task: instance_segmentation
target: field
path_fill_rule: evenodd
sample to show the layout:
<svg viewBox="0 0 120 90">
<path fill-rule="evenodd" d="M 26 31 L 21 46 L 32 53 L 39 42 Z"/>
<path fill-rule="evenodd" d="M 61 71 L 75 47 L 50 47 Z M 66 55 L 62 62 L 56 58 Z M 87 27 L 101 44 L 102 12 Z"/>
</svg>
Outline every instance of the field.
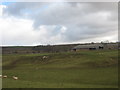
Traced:
<svg viewBox="0 0 120 90">
<path fill-rule="evenodd" d="M 88 51 L 72 52 L 54 53 L 34 54 L 12 54 L 4 55 L 2 56 L 3 60 L 3 72 L 2 70 L 3 75 L 7 75 L 9 77 L 7 78 L 3 78 L 3 88 L 118 88 L 118 51 L 116 50 L 100 50 L 96 51 Z M 12 77 L 14 75 L 19 77 L 19 79 L 17 80 L 13 80 Z M 49 57 L 48 58 L 44 60 L 41 58 L 45 55 Z"/>
</svg>

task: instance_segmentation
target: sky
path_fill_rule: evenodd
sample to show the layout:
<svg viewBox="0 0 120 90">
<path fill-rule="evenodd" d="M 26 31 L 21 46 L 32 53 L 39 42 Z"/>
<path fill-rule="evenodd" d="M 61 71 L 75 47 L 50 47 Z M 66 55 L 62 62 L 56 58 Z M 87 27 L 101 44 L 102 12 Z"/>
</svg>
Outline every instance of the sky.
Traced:
<svg viewBox="0 0 120 90">
<path fill-rule="evenodd" d="M 53 44 L 51 45 L 60 44 L 65 44 L 94 42 L 98 42 L 105 41 L 107 40 L 111 42 L 115 42 L 118 41 L 118 3 L 116 2 L 65 2 L 11 2 L 13 3 L 7 2 L 5 2 L 0 5 L 0 21 L 1 25 L 0 26 L 1 40 L 0 45 L 7 46 L 25 46 L 42 45 Z"/>
</svg>

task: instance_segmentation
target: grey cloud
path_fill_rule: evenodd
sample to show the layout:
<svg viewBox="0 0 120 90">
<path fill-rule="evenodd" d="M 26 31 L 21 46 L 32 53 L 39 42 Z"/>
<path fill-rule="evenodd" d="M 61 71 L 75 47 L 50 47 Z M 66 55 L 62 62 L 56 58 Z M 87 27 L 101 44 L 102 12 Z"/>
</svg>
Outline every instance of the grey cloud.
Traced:
<svg viewBox="0 0 120 90">
<path fill-rule="evenodd" d="M 117 30 L 116 26 L 117 28 L 118 10 L 117 12 L 118 6 L 117 8 L 117 3 L 111 3 L 107 2 L 107 3 L 94 2 L 92 3 L 52 3 L 12 3 L 14 4 L 7 7 L 9 8 L 4 9 L 4 14 L 6 14 L 14 16 L 18 16 L 22 18 L 26 18 L 25 14 L 25 10 L 28 12 L 27 17 L 28 18 L 33 20 L 33 26 L 35 29 L 42 25 L 50 26 L 46 28 L 50 31 L 48 31 L 50 37 L 57 35 L 60 33 L 64 38 L 63 38 L 63 42 L 70 42 L 93 38 L 102 36 L 110 35 L 112 31 L 113 32 L 115 32 Z M 65 26 L 67 29 L 67 31 L 63 33 L 61 33 L 60 28 L 61 30 L 61 26 Z M 52 29 L 52 25 L 56 25 L 56 27 Z M 30 10 L 31 12 L 28 11 Z M 107 15 L 108 13 L 108 17 Z"/>
<path fill-rule="evenodd" d="M 23 19 L 25 11 L 29 10 L 28 11 L 31 11 L 30 15 L 31 13 L 34 14 L 32 13 L 35 9 L 38 9 L 44 7 L 45 5 L 48 5 L 48 3 L 36 3 L 36 2 L 33 2 L 31 3 L 31 2 L 16 2 L 16 3 L 11 3 L 10 5 L 7 6 L 7 8 L 4 8 L 4 10 L 3 10 L 3 16 L 4 14 L 13 15 L 13 16 L 21 16 Z M 22 16 L 23 16 L 23 17 Z"/>
</svg>

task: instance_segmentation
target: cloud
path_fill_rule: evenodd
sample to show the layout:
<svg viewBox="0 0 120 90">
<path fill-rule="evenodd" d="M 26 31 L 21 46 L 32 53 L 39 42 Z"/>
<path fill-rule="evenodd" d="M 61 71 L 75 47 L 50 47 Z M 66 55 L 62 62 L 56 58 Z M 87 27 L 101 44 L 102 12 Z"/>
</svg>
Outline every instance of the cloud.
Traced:
<svg viewBox="0 0 120 90">
<path fill-rule="evenodd" d="M 0 26 L 0 30 L 2 30 L 2 45 L 30 45 L 45 44 L 53 44 L 62 42 L 62 38 L 63 38 L 62 34 L 65 32 L 66 28 L 63 26 L 58 26 L 54 25 L 50 26 L 42 25 L 37 29 L 35 30 L 32 26 L 33 23 L 32 20 L 20 19 L 12 17 L 10 18 L 6 18 L 4 19 L 0 18 L 0 22 L 2 22 L 2 25 Z M 57 31 L 58 30 L 60 31 Z"/>
<path fill-rule="evenodd" d="M 6 43 L 3 44 L 9 43 L 7 44 L 15 44 L 20 45 L 18 44 L 24 43 L 24 45 L 29 45 L 37 43 L 38 44 L 46 44 L 71 43 L 81 42 L 100 41 L 105 40 L 107 39 L 111 41 L 117 41 L 117 36 L 118 30 L 117 25 L 118 27 L 118 13 L 117 9 L 118 9 L 117 3 L 108 3 L 110 2 L 104 3 L 106 2 L 100 3 L 96 2 L 96 3 L 93 2 L 91 3 L 46 3 L 42 2 L 38 3 L 22 2 L 20 3 L 16 2 L 18 3 L 13 3 L 7 6 L 3 10 L 3 16 L 1 20 L 7 23 L 8 23 L 10 31 L 9 32 L 7 28 L 4 29 L 4 38 L 6 42 Z M 8 40 L 13 37 L 14 40 Z M 17 26 L 13 26 L 17 24 L 19 25 Z M 8 32 L 10 33 L 8 36 Z M 31 40 L 28 39 L 30 38 Z M 18 40 L 19 42 L 16 41 Z"/>
<path fill-rule="evenodd" d="M 7 7 L 4 5 L 0 5 L 0 18 L 3 14 L 3 9 Z"/>
</svg>

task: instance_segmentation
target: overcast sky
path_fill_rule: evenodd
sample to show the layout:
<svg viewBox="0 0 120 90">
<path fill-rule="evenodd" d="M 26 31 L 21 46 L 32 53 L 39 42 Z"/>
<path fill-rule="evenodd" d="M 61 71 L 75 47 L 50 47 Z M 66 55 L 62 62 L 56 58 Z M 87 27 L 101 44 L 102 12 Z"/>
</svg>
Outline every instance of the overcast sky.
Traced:
<svg viewBox="0 0 120 90">
<path fill-rule="evenodd" d="M 99 42 L 103 41 L 108 40 L 112 42 L 114 41 L 118 41 L 118 3 L 102 2 L 94 2 L 87 3 L 61 2 L 19 2 L 13 3 L 2 3 L 2 5 L 0 5 L 0 24 L 1 22 L 0 28 L 0 32 L 2 32 L 2 41 L 1 45 L 36 45 L 45 44 L 43 45 L 50 44 L 63 44 L 91 42 Z"/>
</svg>

